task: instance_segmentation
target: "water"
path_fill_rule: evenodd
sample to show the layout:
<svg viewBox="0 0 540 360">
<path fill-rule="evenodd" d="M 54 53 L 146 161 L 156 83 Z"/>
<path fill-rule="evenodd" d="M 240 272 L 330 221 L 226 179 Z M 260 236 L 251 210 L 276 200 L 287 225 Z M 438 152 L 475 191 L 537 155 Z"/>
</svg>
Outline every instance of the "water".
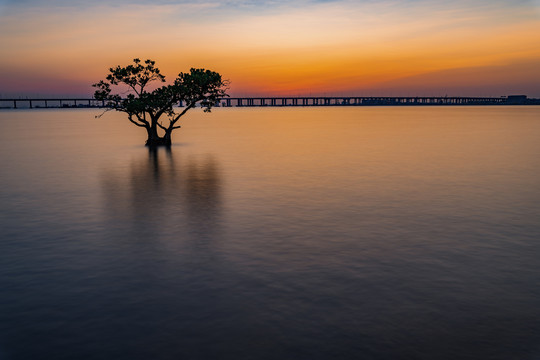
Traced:
<svg viewBox="0 0 540 360">
<path fill-rule="evenodd" d="M 522 359 L 540 359 L 540 107 L 375 107 L 371 108 L 327 108 L 217 109 L 210 114 L 192 111 L 174 138 L 173 150 L 150 153 L 144 146 L 144 131 L 129 124 L 122 114 L 110 113 L 95 120 L 96 109 L 0 111 L 0 239 L 0 359 Z"/>
</svg>

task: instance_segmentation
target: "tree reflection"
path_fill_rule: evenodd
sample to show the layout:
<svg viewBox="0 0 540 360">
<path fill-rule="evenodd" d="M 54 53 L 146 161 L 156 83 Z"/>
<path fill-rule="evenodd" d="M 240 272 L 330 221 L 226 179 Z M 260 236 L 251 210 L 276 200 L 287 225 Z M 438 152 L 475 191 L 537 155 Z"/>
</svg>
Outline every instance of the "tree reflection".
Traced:
<svg viewBox="0 0 540 360">
<path fill-rule="evenodd" d="M 215 233 L 220 221 L 221 206 L 221 182 L 218 164 L 213 156 L 185 156 L 174 154 L 171 149 L 161 148 L 159 149 L 149 149 L 145 157 L 135 159 L 126 167 L 119 167 L 107 170 L 103 177 L 102 186 L 105 197 L 104 203 L 113 227 L 133 230 L 133 234 L 138 238 L 162 236 L 170 237 L 183 236 L 202 238 L 208 237 Z"/>
</svg>

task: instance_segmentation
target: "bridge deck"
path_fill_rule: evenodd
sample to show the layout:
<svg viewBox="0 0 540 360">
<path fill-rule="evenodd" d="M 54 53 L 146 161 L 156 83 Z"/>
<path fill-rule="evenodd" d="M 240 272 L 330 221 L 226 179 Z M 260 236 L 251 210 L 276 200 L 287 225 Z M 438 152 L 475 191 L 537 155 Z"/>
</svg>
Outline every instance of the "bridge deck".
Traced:
<svg viewBox="0 0 540 360">
<path fill-rule="evenodd" d="M 228 107 L 265 107 L 302 106 L 405 106 L 410 105 L 414 106 L 423 105 L 511 105 L 540 104 L 540 100 L 523 98 L 517 101 L 511 97 L 501 97 L 497 98 L 491 97 L 349 97 L 311 97 L 231 97 L 220 100 L 215 106 Z M 106 107 L 106 102 L 98 100 L 85 98 L 36 98 L 30 99 L 0 99 L 0 108 L 62 108 L 85 107 Z M 181 101 L 178 106 L 184 106 Z"/>
</svg>

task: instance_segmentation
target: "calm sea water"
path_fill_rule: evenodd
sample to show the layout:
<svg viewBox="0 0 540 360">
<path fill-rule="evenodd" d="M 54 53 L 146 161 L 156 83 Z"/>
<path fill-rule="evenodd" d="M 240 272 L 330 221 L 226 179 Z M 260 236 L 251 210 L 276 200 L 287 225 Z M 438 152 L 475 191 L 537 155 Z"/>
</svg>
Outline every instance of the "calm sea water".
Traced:
<svg viewBox="0 0 540 360">
<path fill-rule="evenodd" d="M 337 108 L 217 109 L 210 114 L 193 111 L 175 136 L 173 150 L 150 153 L 144 146 L 144 131 L 131 125 L 121 114 L 111 113 L 94 120 L 99 110 L 1 110 L 0 115 L 0 359 L 540 359 L 540 107 L 375 107 L 371 108 Z"/>
</svg>

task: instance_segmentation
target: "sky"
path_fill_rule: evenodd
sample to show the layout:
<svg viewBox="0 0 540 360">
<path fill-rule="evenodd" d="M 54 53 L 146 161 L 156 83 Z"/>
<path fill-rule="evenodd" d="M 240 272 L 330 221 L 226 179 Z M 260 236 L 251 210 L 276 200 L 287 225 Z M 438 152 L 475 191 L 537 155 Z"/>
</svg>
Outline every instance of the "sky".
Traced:
<svg viewBox="0 0 540 360">
<path fill-rule="evenodd" d="M 169 0 L 93 0 L 0 0 L 0 98 L 67 96 L 90 97 L 93 92 L 92 84 L 104 78 L 111 66 L 129 64 L 133 58 L 153 59 L 169 80 L 193 67 L 214 70 L 230 81 L 231 96 L 348 96 L 501 96 L 520 93 L 540 99 L 540 0 L 403 0 L 304 0 L 296 1 L 274 0 L 177 1 Z"/>
</svg>

